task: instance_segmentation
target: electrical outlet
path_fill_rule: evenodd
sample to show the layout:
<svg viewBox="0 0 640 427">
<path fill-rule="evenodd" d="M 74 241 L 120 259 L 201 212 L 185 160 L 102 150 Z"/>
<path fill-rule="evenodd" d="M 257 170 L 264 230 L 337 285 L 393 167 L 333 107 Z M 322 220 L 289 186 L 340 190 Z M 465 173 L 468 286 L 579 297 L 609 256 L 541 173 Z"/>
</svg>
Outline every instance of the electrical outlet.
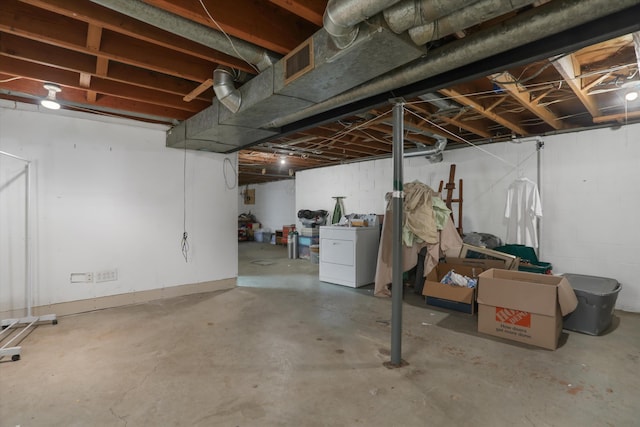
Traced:
<svg viewBox="0 0 640 427">
<path fill-rule="evenodd" d="M 116 281 L 118 278 L 118 274 L 117 269 L 114 269 L 110 270 L 106 270 L 98 272 L 95 273 L 95 279 L 96 283 L 103 282 L 112 281 Z"/>
<path fill-rule="evenodd" d="M 71 273 L 70 276 L 70 282 L 73 283 L 89 283 L 93 282 L 93 273 L 89 272 L 84 272 L 86 273 Z"/>
</svg>

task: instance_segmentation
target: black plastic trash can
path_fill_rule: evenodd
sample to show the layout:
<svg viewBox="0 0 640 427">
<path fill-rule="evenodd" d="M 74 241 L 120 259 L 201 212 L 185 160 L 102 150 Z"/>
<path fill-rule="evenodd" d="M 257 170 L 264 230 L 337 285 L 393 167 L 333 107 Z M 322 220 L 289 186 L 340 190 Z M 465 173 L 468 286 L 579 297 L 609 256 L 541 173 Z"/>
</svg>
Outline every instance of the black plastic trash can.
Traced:
<svg viewBox="0 0 640 427">
<path fill-rule="evenodd" d="M 578 300 L 578 305 L 575 311 L 571 313 L 563 319 L 563 327 L 566 329 L 591 335 L 599 335 L 605 331 L 611 324 L 614 309 L 618 294 L 621 289 L 620 283 L 615 279 L 593 276 L 574 274 L 564 274 L 564 276 L 572 286 Z"/>
</svg>

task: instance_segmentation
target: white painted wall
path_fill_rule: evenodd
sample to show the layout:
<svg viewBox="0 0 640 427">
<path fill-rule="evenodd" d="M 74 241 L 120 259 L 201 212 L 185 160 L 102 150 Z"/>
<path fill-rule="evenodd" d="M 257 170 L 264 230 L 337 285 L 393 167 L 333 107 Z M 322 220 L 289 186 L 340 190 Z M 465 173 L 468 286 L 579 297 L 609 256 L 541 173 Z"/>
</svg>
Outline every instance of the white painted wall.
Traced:
<svg viewBox="0 0 640 427">
<path fill-rule="evenodd" d="M 242 193 L 247 187 L 242 187 L 238 189 L 238 213 L 247 213 L 251 212 L 261 224 L 262 228 L 269 228 L 272 234 L 277 230 L 282 230 L 283 225 L 294 224 L 297 222 L 297 211 L 295 208 L 295 180 L 292 179 L 261 184 L 249 185 L 248 189 L 255 189 L 255 204 L 251 205 L 245 205 Z"/>
<path fill-rule="evenodd" d="M 33 160 L 34 247 L 35 285 L 34 306 L 43 305 L 237 277 L 236 188 L 226 189 L 223 166 L 225 156 L 211 153 L 188 151 L 186 181 L 186 223 L 191 249 L 188 263 L 182 256 L 180 246 L 183 228 L 183 151 L 165 148 L 165 131 L 159 127 L 151 128 L 123 120 L 95 121 L 84 115 L 73 117 L 34 111 L 0 108 L 0 150 Z M 22 169 L 20 162 L 0 157 L 0 311 L 24 307 L 24 196 L 24 180 L 21 176 L 14 182 L 10 182 Z M 98 283 L 69 283 L 72 272 L 97 272 L 109 269 L 118 269 L 118 281 Z M 228 156 L 235 165 L 237 157 Z"/>
<path fill-rule="evenodd" d="M 616 278 L 624 286 L 617 300 L 617 308 L 630 311 L 640 311 L 640 257 L 640 226 L 637 213 L 640 209 L 638 190 L 640 186 L 640 125 L 630 125 L 616 129 L 604 129 L 544 137 L 545 146 L 541 153 L 541 189 L 544 215 L 541 230 L 541 260 L 551 262 L 556 273 L 568 272 Z M 441 179 L 447 182 L 450 164 L 457 164 L 456 182 L 461 177 L 464 181 L 463 225 L 465 232 L 487 232 L 506 239 L 506 223 L 503 217 L 507 190 L 510 183 L 520 175 L 536 180 L 537 162 L 535 142 L 507 143 L 480 146 L 484 152 L 472 147 L 445 152 L 445 161 L 434 165 L 421 158 L 410 158 L 405 161 L 404 182 L 418 179 L 436 189 Z M 346 212 L 384 214 L 384 194 L 392 189 L 392 162 L 387 159 L 298 172 L 296 180 L 296 209 L 314 202 L 321 208 L 333 211 L 333 195 L 345 195 Z"/>
</svg>

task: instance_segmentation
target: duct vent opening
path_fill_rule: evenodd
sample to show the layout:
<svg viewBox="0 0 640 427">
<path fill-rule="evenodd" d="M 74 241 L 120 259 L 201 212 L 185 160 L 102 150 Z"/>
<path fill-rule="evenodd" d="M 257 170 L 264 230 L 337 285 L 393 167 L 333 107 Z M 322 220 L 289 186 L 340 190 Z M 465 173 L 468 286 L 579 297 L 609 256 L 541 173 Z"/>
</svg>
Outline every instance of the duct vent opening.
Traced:
<svg viewBox="0 0 640 427">
<path fill-rule="evenodd" d="M 313 49 L 313 39 L 310 38 L 294 50 L 284 57 L 284 81 L 285 85 L 308 72 L 314 68 Z"/>
</svg>

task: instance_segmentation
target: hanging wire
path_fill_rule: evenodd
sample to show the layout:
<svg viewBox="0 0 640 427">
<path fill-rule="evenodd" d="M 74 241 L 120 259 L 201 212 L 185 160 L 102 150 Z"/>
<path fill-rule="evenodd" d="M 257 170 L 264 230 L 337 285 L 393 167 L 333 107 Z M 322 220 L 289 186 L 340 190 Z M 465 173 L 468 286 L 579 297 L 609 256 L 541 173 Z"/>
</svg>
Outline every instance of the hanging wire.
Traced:
<svg viewBox="0 0 640 427">
<path fill-rule="evenodd" d="M 225 36 L 229 42 L 232 48 L 237 55 L 248 64 L 259 74 L 260 70 L 245 58 L 236 48 L 232 40 L 228 34 L 224 30 L 213 17 L 205 5 L 203 0 L 198 0 L 207 15 L 210 19 L 216 26 Z"/>
<path fill-rule="evenodd" d="M 188 262 L 189 244 L 188 237 L 188 233 L 186 229 L 186 173 L 187 149 L 185 141 L 184 147 L 183 170 L 183 233 L 181 241 L 181 248 L 182 254 L 186 262 Z"/>
<path fill-rule="evenodd" d="M 230 190 L 232 190 L 236 188 L 237 184 L 237 172 L 231 160 L 227 157 L 225 157 L 223 165 L 223 172 L 225 183 L 226 188 Z M 227 170 L 226 165 L 228 164 L 233 172 L 234 182 L 233 180 L 233 185 L 229 185 L 227 174 Z"/>
<path fill-rule="evenodd" d="M 456 138 L 461 140 L 465 143 L 490 156 L 510 166 L 515 169 L 517 166 L 510 162 L 497 155 L 496 155 L 469 141 L 464 138 L 457 135 L 443 127 L 417 114 L 409 109 L 404 109 L 406 111 L 422 120 L 423 121 L 439 129 Z"/>
</svg>

